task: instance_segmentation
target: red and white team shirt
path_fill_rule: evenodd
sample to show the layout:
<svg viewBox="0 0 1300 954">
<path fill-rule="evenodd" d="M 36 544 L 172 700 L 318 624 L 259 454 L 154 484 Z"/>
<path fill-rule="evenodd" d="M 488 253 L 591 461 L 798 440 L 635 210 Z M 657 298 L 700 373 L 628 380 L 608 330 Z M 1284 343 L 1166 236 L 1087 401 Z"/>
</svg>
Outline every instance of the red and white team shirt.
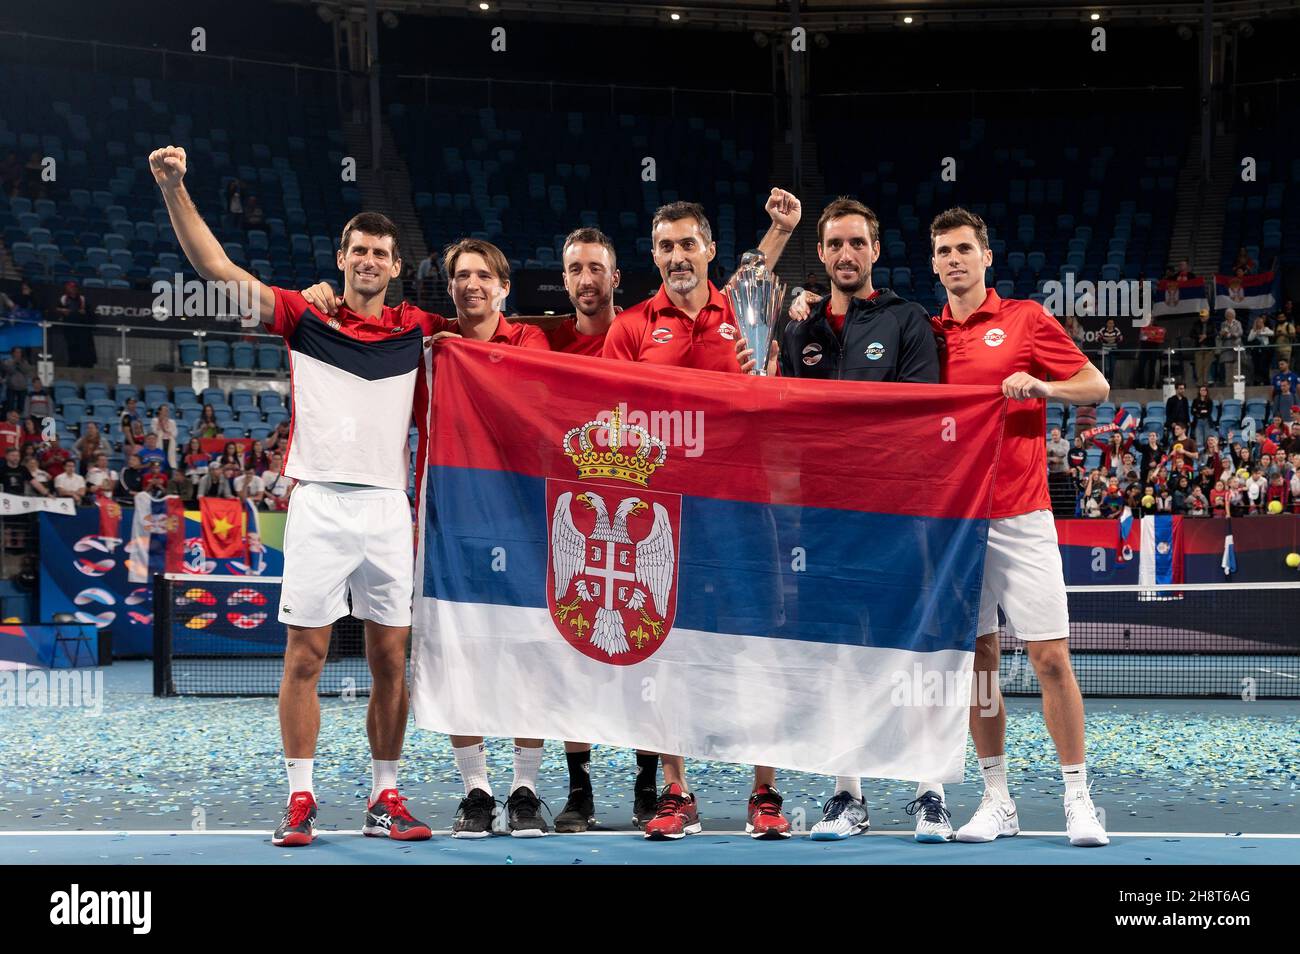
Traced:
<svg viewBox="0 0 1300 954">
<path fill-rule="evenodd" d="M 603 357 L 696 369 L 738 373 L 741 369 L 735 348 L 740 331 L 729 299 L 710 282 L 708 301 L 694 319 L 672 304 L 664 287 L 653 297 L 621 312 L 610 327 L 603 352 Z"/>
<path fill-rule="evenodd" d="M 289 352 L 292 400 L 292 415 L 283 473 L 296 480 L 348 483 L 406 491 L 408 478 L 408 432 L 424 337 L 442 328 L 445 320 L 403 302 L 398 308 L 384 307 L 378 317 L 360 315 L 341 305 L 335 318 L 321 315 L 297 292 L 274 287 L 275 311 L 265 328 L 283 337 Z"/>
<path fill-rule="evenodd" d="M 577 330 L 577 315 L 571 315 L 545 332 L 551 350 L 557 352 L 599 357 L 602 355 L 608 331 L 595 335 L 586 335 Z"/>
<path fill-rule="evenodd" d="M 956 323 L 946 303 L 940 317 L 930 319 L 940 337 L 941 383 L 967 385 L 998 385 L 1011 374 L 1024 371 L 1042 380 L 1066 381 L 1089 362 L 1055 317 L 1040 304 L 1029 300 L 1003 300 L 990 288 L 982 305 L 962 323 Z M 1051 508 L 1046 476 L 1046 401 L 1039 399 L 1027 401 L 1010 400 L 996 474 L 991 517 L 997 519 Z"/>
</svg>

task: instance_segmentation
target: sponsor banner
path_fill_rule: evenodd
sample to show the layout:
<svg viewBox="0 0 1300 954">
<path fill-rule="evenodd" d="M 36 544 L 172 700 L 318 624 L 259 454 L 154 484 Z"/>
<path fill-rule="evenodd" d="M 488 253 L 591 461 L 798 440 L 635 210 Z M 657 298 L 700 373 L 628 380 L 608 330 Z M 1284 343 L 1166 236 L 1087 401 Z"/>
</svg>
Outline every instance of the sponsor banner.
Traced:
<svg viewBox="0 0 1300 954">
<path fill-rule="evenodd" d="M 73 515 L 76 511 L 76 503 L 70 498 L 64 498 L 18 495 L 0 492 L 0 515 L 8 516 L 39 512 L 46 512 L 68 516 Z"/>
<path fill-rule="evenodd" d="M 71 614 L 79 621 L 111 632 L 114 656 L 142 656 L 152 652 L 152 579 L 138 584 L 129 579 L 128 554 L 121 538 L 101 536 L 99 515 L 94 508 L 81 508 L 70 518 L 45 513 L 39 517 L 40 559 L 38 595 L 39 619 L 50 620 L 57 613 Z M 259 514 L 259 534 L 250 536 L 248 558 L 210 559 L 203 546 L 197 511 L 186 512 L 183 560 L 179 570 L 184 573 L 280 576 L 283 572 L 283 535 L 286 513 Z M 126 526 L 134 525 L 135 508 L 123 507 L 121 519 Z"/>
</svg>

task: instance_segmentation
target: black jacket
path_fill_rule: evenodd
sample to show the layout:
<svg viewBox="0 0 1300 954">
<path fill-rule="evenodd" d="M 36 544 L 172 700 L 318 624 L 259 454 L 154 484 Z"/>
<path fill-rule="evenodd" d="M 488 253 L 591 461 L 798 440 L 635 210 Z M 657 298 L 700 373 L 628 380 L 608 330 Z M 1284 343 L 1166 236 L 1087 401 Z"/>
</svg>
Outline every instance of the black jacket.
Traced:
<svg viewBox="0 0 1300 954">
<path fill-rule="evenodd" d="M 836 335 L 827 318 L 829 299 L 816 305 L 806 321 L 791 321 L 786 325 L 780 347 L 780 375 L 790 377 L 868 381 L 939 383 L 940 368 L 936 343 L 927 313 L 921 305 L 902 299 L 890 289 L 882 289 L 873 299 L 851 298 L 841 337 Z"/>
<path fill-rule="evenodd" d="M 1166 400 L 1166 427 L 1170 426 L 1176 422 L 1190 425 L 1190 406 L 1187 398 L 1175 395 Z"/>
</svg>

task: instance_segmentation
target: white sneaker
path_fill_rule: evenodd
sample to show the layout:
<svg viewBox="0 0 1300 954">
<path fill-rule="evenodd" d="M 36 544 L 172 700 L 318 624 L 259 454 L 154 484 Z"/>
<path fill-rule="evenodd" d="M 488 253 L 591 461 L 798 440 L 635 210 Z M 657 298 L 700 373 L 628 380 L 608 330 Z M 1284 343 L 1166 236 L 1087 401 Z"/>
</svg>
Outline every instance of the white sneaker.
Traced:
<svg viewBox="0 0 1300 954">
<path fill-rule="evenodd" d="M 950 814 L 941 796 L 933 791 L 927 791 L 907 805 L 905 810 L 917 818 L 915 841 L 923 843 L 943 843 L 953 840 L 954 833 L 950 820 Z"/>
<path fill-rule="evenodd" d="M 956 832 L 956 841 L 968 843 L 982 843 L 991 842 L 1001 837 L 1013 836 L 1019 833 L 1018 817 L 1014 801 L 1010 799 L 1003 800 L 994 792 L 986 790 L 981 802 L 971 820 Z"/>
<path fill-rule="evenodd" d="M 1082 847 L 1096 847 L 1108 845 L 1109 840 L 1092 801 L 1088 790 L 1081 789 L 1074 794 L 1066 796 L 1065 805 L 1067 837 L 1072 845 Z"/>
</svg>

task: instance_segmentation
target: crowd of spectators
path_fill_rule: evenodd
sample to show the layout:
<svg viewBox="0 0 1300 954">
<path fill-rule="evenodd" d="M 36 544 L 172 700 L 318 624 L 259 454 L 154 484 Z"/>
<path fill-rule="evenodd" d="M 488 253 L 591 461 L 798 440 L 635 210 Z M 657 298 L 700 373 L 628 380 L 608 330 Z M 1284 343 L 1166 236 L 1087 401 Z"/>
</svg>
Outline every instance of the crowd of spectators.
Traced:
<svg viewBox="0 0 1300 954">
<path fill-rule="evenodd" d="M 0 486 L 6 494 L 71 498 L 78 506 L 94 506 L 105 497 L 128 505 L 141 490 L 156 498 L 175 494 L 188 504 L 203 496 L 246 498 L 263 510 L 286 511 L 294 482 L 281 474 L 289 435 L 288 422 L 281 421 L 265 440 L 226 441 L 219 455 L 203 450 L 204 440 L 221 436 L 212 405 L 208 405 L 187 446 L 180 447 L 170 405 L 163 404 L 151 415 L 132 397 L 120 408 L 121 442 L 115 445 L 94 421 L 86 421 L 69 449 L 57 440 L 52 429 L 54 408 L 50 397 L 20 348 L 0 368 L 7 390 L 4 396 L 4 420 L 0 424 Z M 110 459 L 120 454 L 125 463 L 119 472 L 111 467 Z"/>
<path fill-rule="evenodd" d="M 1229 429 L 1221 436 L 1215 414 L 1216 406 L 1203 386 L 1190 402 L 1182 382 L 1166 404 L 1166 422 L 1162 430 L 1120 429 L 1066 441 L 1058 427 L 1047 438 L 1048 469 L 1057 481 L 1069 478 L 1076 494 L 1076 515 L 1088 518 L 1118 518 L 1127 506 L 1134 516 L 1160 513 L 1191 516 L 1239 517 L 1300 512 L 1300 405 L 1291 403 L 1298 376 L 1284 365 L 1274 377 L 1273 415 L 1250 435 Z M 1086 463 L 1089 448 L 1096 446 L 1102 452 L 1099 466 L 1089 468 Z"/>
</svg>

